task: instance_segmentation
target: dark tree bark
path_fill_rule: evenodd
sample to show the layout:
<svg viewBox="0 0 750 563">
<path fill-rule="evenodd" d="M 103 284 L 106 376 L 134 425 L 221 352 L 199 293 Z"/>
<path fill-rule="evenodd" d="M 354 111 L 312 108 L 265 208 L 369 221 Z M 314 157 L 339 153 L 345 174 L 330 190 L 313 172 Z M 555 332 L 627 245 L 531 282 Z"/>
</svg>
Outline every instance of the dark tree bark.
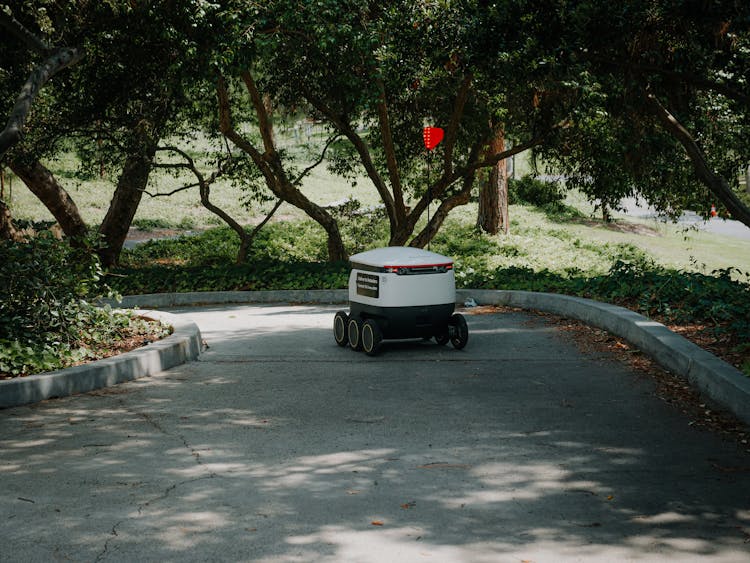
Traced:
<svg viewBox="0 0 750 563">
<path fill-rule="evenodd" d="M 107 267 L 116 265 L 129 229 L 147 185 L 148 180 L 153 164 L 157 141 L 147 130 L 149 126 L 143 121 L 135 128 L 134 135 L 133 148 L 127 157 L 117 183 L 115 191 L 107 213 L 98 230 L 103 237 L 104 247 L 99 250 L 99 254 L 102 264 Z"/>
<path fill-rule="evenodd" d="M 507 170 L 506 160 L 501 160 L 489 169 L 487 180 L 480 185 L 477 221 L 477 227 L 490 234 L 496 234 L 502 230 L 505 234 L 509 234 L 508 195 Z M 490 144 L 489 155 L 499 154 L 505 151 L 505 139 L 503 131 L 499 131 Z"/>
<path fill-rule="evenodd" d="M 422 231 L 415 236 L 410 243 L 409 246 L 422 248 L 428 244 L 436 235 L 450 211 L 456 207 L 467 204 L 470 199 L 472 187 L 474 182 L 476 173 L 472 171 L 462 178 L 462 188 L 456 193 L 444 199 L 440 204 L 435 213 Z"/>
<path fill-rule="evenodd" d="M 262 153 L 250 141 L 235 130 L 231 118 L 231 107 L 225 78 L 220 77 L 217 86 L 217 93 L 219 102 L 220 128 L 222 134 L 250 157 L 263 175 L 267 186 L 276 197 L 297 207 L 323 227 L 327 234 L 327 246 L 329 261 L 347 260 L 347 255 L 336 220 L 322 207 L 309 200 L 296 186 L 298 181 L 290 179 L 284 167 L 274 142 L 273 128 L 268 110 L 250 72 L 242 71 L 242 78 L 250 95 L 258 121 L 258 128 L 263 142 L 264 152 Z"/>
<path fill-rule="evenodd" d="M 750 210 L 737 196 L 724 178 L 712 170 L 705 155 L 689 132 L 659 101 L 655 96 L 647 94 L 647 101 L 652 112 L 659 120 L 666 131 L 682 144 L 692 163 L 696 175 L 727 209 L 732 214 L 732 218 L 750 226 Z"/>
<path fill-rule="evenodd" d="M 45 206 L 55 218 L 66 236 L 72 239 L 79 239 L 85 235 L 87 228 L 74 201 L 67 192 L 57 181 L 53 174 L 43 165 L 38 161 L 28 164 L 17 161 L 7 163 L 11 169 L 25 184 L 29 189 Z"/>
<path fill-rule="evenodd" d="M 0 239 L 7 240 L 18 240 L 19 234 L 12 220 L 12 217 L 9 209 L 3 200 L 0 198 Z"/>
</svg>

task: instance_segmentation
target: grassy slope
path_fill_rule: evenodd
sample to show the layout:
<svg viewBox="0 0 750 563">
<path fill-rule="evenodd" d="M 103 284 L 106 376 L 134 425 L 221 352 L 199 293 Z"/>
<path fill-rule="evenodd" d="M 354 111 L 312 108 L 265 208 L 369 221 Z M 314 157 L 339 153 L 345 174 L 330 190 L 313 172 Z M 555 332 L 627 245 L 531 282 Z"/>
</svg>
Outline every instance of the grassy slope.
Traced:
<svg viewBox="0 0 750 563">
<path fill-rule="evenodd" d="M 546 268 L 557 272 L 571 267 L 602 274 L 610 264 L 607 248 L 615 249 L 617 245 L 632 244 L 647 252 L 660 264 L 680 269 L 709 272 L 713 270 L 734 267 L 744 272 L 750 272 L 750 241 L 694 230 L 685 230 L 682 226 L 638 219 L 619 219 L 614 225 L 608 226 L 593 218 L 593 208 L 580 198 L 573 195 L 567 200 L 586 215 L 592 215 L 592 220 L 551 218 L 531 207 L 511 206 L 511 234 L 495 239 L 502 252 L 488 258 L 491 264 L 501 266 L 528 266 L 535 269 Z M 135 225 L 192 229 L 201 229 L 221 224 L 216 217 L 201 206 L 196 189 L 192 189 L 167 197 L 144 197 L 136 215 Z M 85 220 L 90 224 L 97 224 L 105 215 L 114 187 L 112 181 L 106 178 L 82 182 L 74 178 L 75 157 L 63 154 L 60 159 L 48 164 L 77 203 Z M 366 205 L 377 204 L 377 194 L 366 178 L 361 178 L 356 186 L 331 174 L 323 167 L 318 167 L 305 181 L 301 189 L 314 201 L 325 204 L 353 196 Z M 252 202 L 249 208 L 240 204 L 241 191 L 225 182 L 219 182 L 212 188 L 212 200 L 242 222 L 250 224 L 258 221 L 273 204 Z M 50 214 L 16 178 L 12 183 L 11 207 L 15 218 L 23 220 L 52 220 Z M 192 180 L 189 176 L 175 178 L 163 173 L 154 173 L 149 188 L 149 192 L 168 192 Z M 477 208 L 473 204 L 453 211 L 449 225 L 472 226 Z M 304 217 L 300 211 L 286 204 L 276 214 L 280 219 Z M 10 193 L 6 178 L 6 196 Z"/>
</svg>

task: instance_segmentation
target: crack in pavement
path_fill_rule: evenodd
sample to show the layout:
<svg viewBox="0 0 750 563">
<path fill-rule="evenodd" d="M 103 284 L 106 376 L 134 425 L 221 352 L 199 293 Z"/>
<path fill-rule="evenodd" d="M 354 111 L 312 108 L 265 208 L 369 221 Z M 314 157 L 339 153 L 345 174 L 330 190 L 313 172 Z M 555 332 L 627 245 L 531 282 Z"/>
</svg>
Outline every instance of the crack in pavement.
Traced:
<svg viewBox="0 0 750 563">
<path fill-rule="evenodd" d="M 97 563 L 104 560 L 109 552 L 111 542 L 119 537 L 118 530 L 124 523 L 134 520 L 142 516 L 145 509 L 155 503 L 169 498 L 174 491 L 179 487 L 204 480 L 213 479 L 221 476 L 215 472 L 212 472 L 207 475 L 181 481 L 170 485 L 159 495 L 136 505 L 137 507 L 137 516 L 132 516 L 122 519 L 113 525 L 105 542 L 102 550 L 95 559 Z M 183 447 L 188 450 L 196 465 L 204 466 L 204 462 L 201 458 L 199 451 L 192 447 L 184 434 L 174 434 L 167 430 L 148 413 L 136 410 L 127 406 L 121 399 L 119 402 L 126 411 L 142 419 L 162 434 L 169 437 L 176 438 L 180 441 Z"/>
</svg>

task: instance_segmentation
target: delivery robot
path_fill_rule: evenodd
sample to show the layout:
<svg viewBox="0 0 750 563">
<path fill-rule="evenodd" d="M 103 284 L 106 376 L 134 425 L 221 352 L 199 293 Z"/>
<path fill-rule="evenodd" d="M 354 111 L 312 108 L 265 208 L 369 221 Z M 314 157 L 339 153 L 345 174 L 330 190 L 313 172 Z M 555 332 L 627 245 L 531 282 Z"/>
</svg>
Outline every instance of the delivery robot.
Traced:
<svg viewBox="0 0 750 563">
<path fill-rule="evenodd" d="M 465 348 L 469 336 L 467 324 L 462 314 L 455 313 L 455 280 L 452 259 L 439 254 L 412 247 L 384 247 L 357 254 L 350 258 L 352 268 L 348 283 L 349 312 L 339 311 L 335 314 L 333 326 L 335 342 L 340 346 L 349 346 L 355 350 L 363 350 L 369 355 L 376 355 L 385 339 L 434 338 L 439 345 L 445 345 L 449 340 L 456 349 Z"/>
</svg>

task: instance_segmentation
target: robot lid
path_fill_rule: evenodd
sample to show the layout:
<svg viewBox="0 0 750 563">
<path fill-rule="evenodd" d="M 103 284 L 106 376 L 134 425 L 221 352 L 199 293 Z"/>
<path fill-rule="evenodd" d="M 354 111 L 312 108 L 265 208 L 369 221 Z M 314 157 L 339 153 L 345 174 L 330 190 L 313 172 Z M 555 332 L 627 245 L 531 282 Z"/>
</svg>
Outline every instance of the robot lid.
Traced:
<svg viewBox="0 0 750 563">
<path fill-rule="evenodd" d="M 360 253 L 349 257 L 353 268 L 358 269 L 400 273 L 405 270 L 428 269 L 443 271 L 453 269 L 453 259 L 436 253 L 413 247 L 383 247 Z"/>
</svg>

